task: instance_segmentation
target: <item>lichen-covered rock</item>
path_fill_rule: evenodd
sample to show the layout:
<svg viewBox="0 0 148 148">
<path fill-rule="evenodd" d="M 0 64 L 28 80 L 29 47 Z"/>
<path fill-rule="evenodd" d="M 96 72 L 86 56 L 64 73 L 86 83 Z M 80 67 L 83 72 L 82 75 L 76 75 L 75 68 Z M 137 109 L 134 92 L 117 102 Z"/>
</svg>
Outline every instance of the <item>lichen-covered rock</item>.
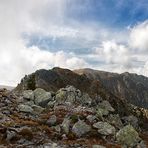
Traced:
<svg viewBox="0 0 148 148">
<path fill-rule="evenodd" d="M 91 123 L 95 122 L 96 118 L 97 117 L 93 115 L 89 115 L 86 117 L 89 122 Z"/>
<path fill-rule="evenodd" d="M 128 125 L 119 130 L 116 134 L 116 138 L 119 143 L 128 147 L 132 147 L 137 145 L 137 144 L 140 140 L 140 138 L 138 132 L 130 125 Z"/>
<path fill-rule="evenodd" d="M 103 120 L 103 116 L 105 116 L 109 115 L 110 112 L 114 112 L 115 110 L 108 101 L 105 100 L 100 103 L 98 105 L 96 109 L 96 113 L 98 117 L 102 120 Z"/>
<path fill-rule="evenodd" d="M 24 91 L 23 92 L 23 98 L 29 100 L 34 100 L 34 92 L 31 90 L 26 90 Z"/>
<path fill-rule="evenodd" d="M 106 122 L 100 122 L 102 121 L 95 123 L 94 122 L 93 127 L 98 129 L 98 133 L 99 133 L 103 135 L 114 135 L 116 130 L 115 129 L 113 126 Z"/>
<path fill-rule="evenodd" d="M 23 103 L 25 104 L 23 105 L 33 106 L 34 104 L 35 106 L 34 101 L 27 101 Z"/>
<path fill-rule="evenodd" d="M 91 105 L 92 100 L 87 93 L 82 94 L 80 90 L 75 88 L 76 87 L 70 86 L 65 87 L 67 88 L 61 88 L 58 92 L 57 90 L 56 97 L 55 96 L 57 104 L 61 104 L 68 103 L 72 105 L 76 103 L 77 104 L 81 104 L 82 106 L 85 105 Z"/>
<path fill-rule="evenodd" d="M 73 86 L 69 85 L 67 86 L 66 86 L 65 90 L 68 92 L 72 92 L 76 95 L 75 96 L 81 97 L 82 95 L 81 91 Z"/>
<path fill-rule="evenodd" d="M 48 103 L 52 98 L 52 97 L 50 92 L 46 92 L 44 89 L 38 88 L 34 90 L 35 104 L 38 105 L 43 106 L 41 107 L 46 107 Z"/>
<path fill-rule="evenodd" d="M 138 129 L 138 118 L 136 116 L 132 115 L 128 116 L 126 116 L 121 119 L 124 120 L 125 125 L 126 124 L 130 124 L 131 125 L 136 129 Z"/>
<path fill-rule="evenodd" d="M 81 96 L 83 97 L 80 99 L 81 104 L 84 105 L 91 105 L 92 101 L 92 100 L 87 93 L 85 93 Z"/>
<path fill-rule="evenodd" d="M 80 101 L 81 93 L 81 91 L 72 86 L 67 86 L 66 88 L 62 88 L 57 92 L 56 97 L 56 101 L 58 104 L 62 104 L 66 102 L 68 102 L 72 104 L 77 102 Z"/>
<path fill-rule="evenodd" d="M 84 122 L 85 121 L 79 120 L 80 121 L 76 122 L 72 128 L 72 132 L 78 137 L 80 137 L 87 133 L 91 130 L 91 127 Z"/>
<path fill-rule="evenodd" d="M 40 106 L 34 105 L 30 106 L 33 108 L 33 113 L 35 114 L 39 114 L 43 112 L 44 110 L 45 109 Z"/>
<path fill-rule="evenodd" d="M 67 118 L 65 118 L 64 121 L 63 121 L 61 126 L 64 132 L 67 134 L 69 133 L 70 124 L 71 120 Z"/>
<path fill-rule="evenodd" d="M 122 122 L 118 114 L 110 114 L 107 119 L 109 123 L 115 126 L 116 128 L 121 129 L 123 126 Z"/>
<path fill-rule="evenodd" d="M 69 91 L 67 91 L 67 93 L 66 102 L 70 102 L 68 103 L 74 104 L 76 101 L 76 96 L 75 92 Z"/>
<path fill-rule="evenodd" d="M 103 116 L 107 116 L 109 113 L 109 111 L 107 109 L 103 108 L 98 108 L 96 112 L 96 114 L 99 118 L 103 119 Z"/>
<path fill-rule="evenodd" d="M 103 101 L 99 104 L 99 107 L 107 110 L 111 112 L 114 112 L 115 110 L 108 101 L 105 100 Z"/>
<path fill-rule="evenodd" d="M 18 107 L 19 111 L 27 113 L 33 113 L 33 111 L 32 107 L 28 105 L 20 104 Z"/>
<path fill-rule="evenodd" d="M 57 104 L 61 104 L 65 102 L 67 97 L 66 91 L 64 89 L 60 89 L 57 93 L 55 98 L 57 103 Z"/>
</svg>

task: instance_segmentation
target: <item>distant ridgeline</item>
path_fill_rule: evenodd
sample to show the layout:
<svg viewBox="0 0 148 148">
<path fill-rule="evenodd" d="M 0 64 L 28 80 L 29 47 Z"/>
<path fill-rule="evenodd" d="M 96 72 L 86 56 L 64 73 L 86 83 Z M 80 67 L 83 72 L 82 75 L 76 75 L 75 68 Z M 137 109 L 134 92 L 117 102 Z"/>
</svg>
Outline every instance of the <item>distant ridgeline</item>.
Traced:
<svg viewBox="0 0 148 148">
<path fill-rule="evenodd" d="M 1 85 L 0 84 L 0 89 L 3 88 L 8 89 L 6 90 L 11 90 L 15 88 L 11 86 Z"/>
</svg>

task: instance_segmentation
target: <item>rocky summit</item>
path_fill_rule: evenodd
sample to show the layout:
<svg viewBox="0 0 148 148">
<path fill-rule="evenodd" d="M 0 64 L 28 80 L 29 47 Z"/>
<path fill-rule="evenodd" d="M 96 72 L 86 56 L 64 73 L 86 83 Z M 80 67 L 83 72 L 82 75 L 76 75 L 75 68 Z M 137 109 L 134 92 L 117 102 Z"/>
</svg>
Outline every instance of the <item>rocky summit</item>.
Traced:
<svg viewBox="0 0 148 148">
<path fill-rule="evenodd" d="M 124 73 L 120 74 L 101 71 L 90 69 L 81 69 L 72 71 L 68 69 L 64 69 L 56 67 L 50 70 L 43 70 L 45 69 L 38 70 L 34 73 L 27 75 L 22 79 L 20 84 L 16 87 L 16 90 L 19 91 L 26 89 L 30 89 L 33 90 L 37 88 L 42 88 L 46 90 L 47 91 L 56 91 L 68 85 L 71 85 L 79 89 L 83 92 L 87 92 L 91 97 L 94 97 L 98 95 L 98 94 L 105 98 L 110 97 L 110 96 L 118 99 L 119 98 L 127 101 L 134 105 L 144 108 L 148 108 L 148 78 L 141 75 L 134 74 L 128 73 Z"/>
<path fill-rule="evenodd" d="M 45 70 L 40 70 L 22 79 L 21 83 L 12 91 L 5 89 L 0 89 L 0 147 L 5 148 L 55 148 L 130 148 L 148 148 L 148 110 L 135 105 L 135 104 L 125 99 L 114 94 L 105 87 L 100 81 L 95 78 L 92 79 L 85 74 L 76 74 L 76 73 L 66 69 L 55 68 L 49 71 Z"/>
</svg>

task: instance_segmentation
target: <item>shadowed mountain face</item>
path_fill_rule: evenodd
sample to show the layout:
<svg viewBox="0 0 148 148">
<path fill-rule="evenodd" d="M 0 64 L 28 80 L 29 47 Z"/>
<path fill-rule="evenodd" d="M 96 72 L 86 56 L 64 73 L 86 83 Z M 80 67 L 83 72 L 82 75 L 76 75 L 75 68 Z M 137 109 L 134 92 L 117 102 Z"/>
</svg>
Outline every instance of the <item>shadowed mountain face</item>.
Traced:
<svg viewBox="0 0 148 148">
<path fill-rule="evenodd" d="M 50 70 L 39 70 L 32 74 L 24 77 L 21 81 L 21 83 L 17 86 L 15 90 L 19 91 L 27 89 L 31 89 L 34 90 L 34 89 L 39 87 L 44 89 L 48 91 L 56 91 L 60 88 L 62 87 L 66 87 L 68 85 L 72 85 L 79 89 L 83 92 L 87 92 L 90 96 L 95 97 L 99 95 L 111 101 L 116 102 L 115 105 L 117 105 L 120 101 L 125 100 L 133 104 L 141 107 L 148 108 L 148 78 L 140 75 L 127 73 L 119 74 L 100 71 L 96 70 L 88 69 L 83 69 L 71 71 L 72 70 L 58 68 L 54 68 Z M 119 102 L 116 100 L 120 100 Z"/>
<path fill-rule="evenodd" d="M 105 72 L 89 69 L 81 69 L 79 70 L 75 70 L 76 73 L 81 74 L 85 74 L 89 79 L 94 80 L 99 80 L 104 87 L 109 91 L 116 96 L 120 98 L 126 99 L 129 102 L 136 105 L 141 107 L 148 108 L 148 78 L 141 75 L 133 74 L 127 72 L 125 73 L 120 74 Z"/>
</svg>

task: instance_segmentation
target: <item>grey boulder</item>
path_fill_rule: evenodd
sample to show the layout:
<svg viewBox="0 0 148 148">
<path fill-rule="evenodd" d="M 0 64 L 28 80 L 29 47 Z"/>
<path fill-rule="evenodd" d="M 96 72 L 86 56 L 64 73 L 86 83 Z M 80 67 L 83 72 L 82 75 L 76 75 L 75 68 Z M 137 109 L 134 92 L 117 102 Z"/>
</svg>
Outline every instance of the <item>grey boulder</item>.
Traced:
<svg viewBox="0 0 148 148">
<path fill-rule="evenodd" d="M 76 122 L 72 128 L 72 132 L 78 137 L 80 137 L 87 133 L 91 130 L 91 127 L 84 122 L 85 121 L 79 120 L 80 121 Z"/>
<path fill-rule="evenodd" d="M 50 92 L 46 92 L 44 89 L 38 88 L 34 90 L 35 104 L 41 106 L 42 107 L 46 107 L 48 103 L 52 98 L 52 97 Z"/>
<path fill-rule="evenodd" d="M 67 118 L 65 118 L 64 121 L 63 121 L 61 126 L 64 132 L 67 134 L 69 133 L 70 124 L 71 120 Z"/>
<path fill-rule="evenodd" d="M 31 107 L 28 105 L 21 104 L 19 105 L 18 106 L 19 111 L 27 113 L 33 113 L 33 111 L 32 107 Z"/>
<path fill-rule="evenodd" d="M 116 138 L 118 142 L 124 146 L 131 147 L 132 147 L 136 146 L 139 141 L 141 140 L 138 133 L 131 125 L 128 125 L 119 130 L 116 134 Z"/>
<path fill-rule="evenodd" d="M 23 92 L 23 97 L 24 99 L 31 100 L 31 101 L 34 100 L 34 92 L 31 90 L 26 90 L 24 91 Z"/>
<path fill-rule="evenodd" d="M 115 130 L 114 126 L 113 126 L 106 122 L 100 122 L 102 121 L 95 123 L 94 122 L 93 127 L 98 129 L 98 133 L 102 134 L 103 135 L 114 135 L 116 130 Z"/>
</svg>

